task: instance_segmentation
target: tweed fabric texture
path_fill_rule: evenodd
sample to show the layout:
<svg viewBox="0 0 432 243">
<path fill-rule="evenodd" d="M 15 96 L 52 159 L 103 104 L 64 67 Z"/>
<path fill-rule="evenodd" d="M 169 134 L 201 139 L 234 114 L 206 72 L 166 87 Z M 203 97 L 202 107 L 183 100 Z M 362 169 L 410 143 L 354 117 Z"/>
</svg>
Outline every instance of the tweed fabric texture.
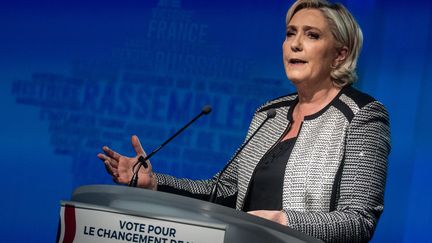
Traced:
<svg viewBox="0 0 432 243">
<path fill-rule="evenodd" d="M 381 103 L 351 87 L 345 87 L 331 103 L 318 113 L 304 119 L 285 171 L 282 200 L 283 209 L 288 219 L 288 226 L 292 228 L 328 242 L 367 242 L 372 236 L 382 210 L 387 167 L 387 159 L 390 149 L 390 133 L 388 112 Z M 245 142 L 266 118 L 266 109 L 275 108 L 277 112 L 276 117 L 267 121 L 229 166 L 222 176 L 218 197 L 229 197 L 237 194 L 236 205 L 237 210 L 242 209 L 254 169 L 262 157 L 281 139 L 290 123 L 290 108 L 296 104 L 298 95 L 292 94 L 271 101 L 258 108 L 253 118 Z M 207 180 L 196 181 L 185 179 L 178 179 L 167 175 L 157 174 L 158 185 L 188 192 L 193 196 L 206 199 L 217 177 Z M 331 205 L 332 199 L 335 205 Z"/>
</svg>

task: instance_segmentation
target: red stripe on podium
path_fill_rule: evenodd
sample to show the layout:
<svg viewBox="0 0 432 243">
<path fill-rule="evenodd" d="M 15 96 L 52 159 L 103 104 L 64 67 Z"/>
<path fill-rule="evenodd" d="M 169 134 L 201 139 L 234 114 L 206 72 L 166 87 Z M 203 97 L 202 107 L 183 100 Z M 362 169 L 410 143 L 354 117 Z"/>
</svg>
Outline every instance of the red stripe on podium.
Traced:
<svg viewBox="0 0 432 243">
<path fill-rule="evenodd" d="M 75 207 L 70 205 L 65 205 L 65 233 L 63 241 L 63 243 L 72 243 L 75 237 L 76 231 L 76 226 L 75 211 Z"/>
</svg>

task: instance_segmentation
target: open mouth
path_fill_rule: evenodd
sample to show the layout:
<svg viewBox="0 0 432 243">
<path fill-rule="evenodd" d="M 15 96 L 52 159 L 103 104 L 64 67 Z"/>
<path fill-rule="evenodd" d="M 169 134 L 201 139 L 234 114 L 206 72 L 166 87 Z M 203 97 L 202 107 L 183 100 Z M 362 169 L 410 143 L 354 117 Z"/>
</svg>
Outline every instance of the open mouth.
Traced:
<svg viewBox="0 0 432 243">
<path fill-rule="evenodd" d="M 308 62 L 300 59 L 292 58 L 293 59 L 289 59 L 289 63 L 292 64 L 304 64 Z"/>
</svg>

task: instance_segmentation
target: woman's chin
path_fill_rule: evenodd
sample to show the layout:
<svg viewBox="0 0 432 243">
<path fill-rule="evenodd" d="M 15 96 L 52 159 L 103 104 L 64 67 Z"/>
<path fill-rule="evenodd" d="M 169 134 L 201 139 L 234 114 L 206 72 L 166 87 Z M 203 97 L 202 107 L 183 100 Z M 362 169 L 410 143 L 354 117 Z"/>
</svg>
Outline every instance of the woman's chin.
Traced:
<svg viewBox="0 0 432 243">
<path fill-rule="evenodd" d="M 302 79 L 301 79 L 297 77 L 289 77 L 288 75 L 288 78 L 294 86 L 296 86 L 302 83 Z"/>
</svg>

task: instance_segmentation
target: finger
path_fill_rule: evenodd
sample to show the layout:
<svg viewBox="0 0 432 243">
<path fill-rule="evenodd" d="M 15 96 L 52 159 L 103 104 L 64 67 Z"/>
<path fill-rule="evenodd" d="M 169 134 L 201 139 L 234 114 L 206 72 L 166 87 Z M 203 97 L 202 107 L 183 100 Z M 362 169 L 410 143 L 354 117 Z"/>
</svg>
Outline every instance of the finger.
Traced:
<svg viewBox="0 0 432 243">
<path fill-rule="evenodd" d="M 116 168 L 112 167 L 109 161 L 107 160 L 104 161 L 105 167 L 106 169 L 109 174 L 114 175 L 112 176 L 118 175 L 118 170 Z"/>
<path fill-rule="evenodd" d="M 259 216 L 260 214 L 260 210 L 255 210 L 253 211 L 248 211 L 247 213 L 252 215 Z"/>
<path fill-rule="evenodd" d="M 135 135 L 134 134 L 131 138 L 131 142 L 134 149 L 137 155 L 140 155 L 141 154 L 145 156 L 145 153 L 142 147 L 138 137 Z"/>
<path fill-rule="evenodd" d="M 98 153 L 97 156 L 100 160 L 104 162 L 104 161 L 109 159 L 111 158 L 105 155 L 106 154 Z"/>
<path fill-rule="evenodd" d="M 99 159 L 103 161 L 103 162 L 108 161 L 110 165 L 114 168 L 117 168 L 118 166 L 118 161 L 115 160 L 101 153 L 100 153 L 97 155 Z"/>
<path fill-rule="evenodd" d="M 104 164 L 107 172 L 112 175 L 112 169 L 108 161 L 104 161 Z"/>
<path fill-rule="evenodd" d="M 119 160 L 121 156 L 121 155 L 116 152 L 112 150 L 108 147 L 107 146 L 103 146 L 103 148 L 102 148 L 106 155 L 108 155 L 110 157 L 114 158 L 115 160 Z"/>
</svg>

